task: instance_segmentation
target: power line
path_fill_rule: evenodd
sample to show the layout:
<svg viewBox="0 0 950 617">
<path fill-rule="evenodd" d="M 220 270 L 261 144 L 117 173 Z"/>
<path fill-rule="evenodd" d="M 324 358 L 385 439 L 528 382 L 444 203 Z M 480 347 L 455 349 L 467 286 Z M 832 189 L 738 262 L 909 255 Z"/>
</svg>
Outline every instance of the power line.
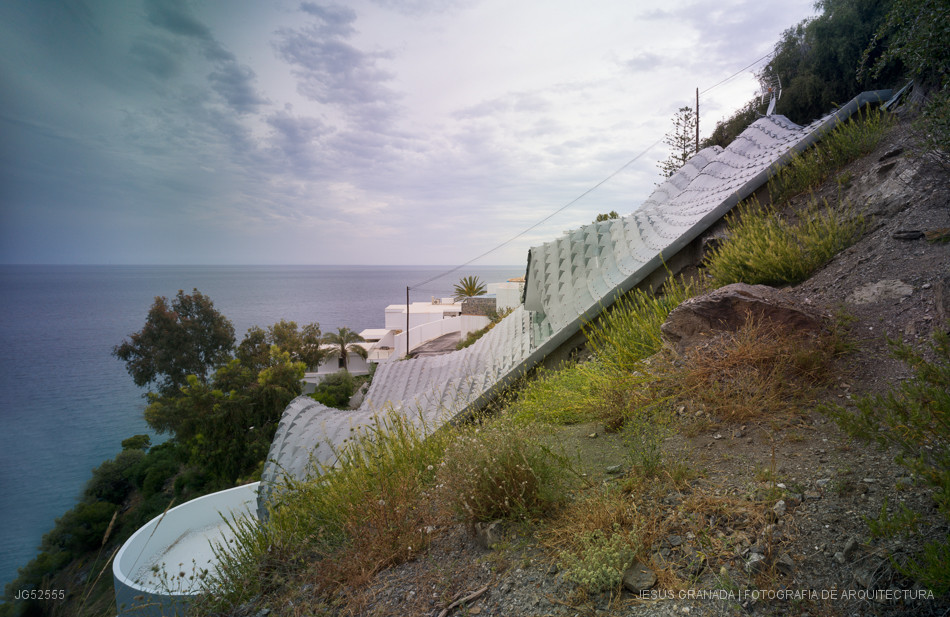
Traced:
<svg viewBox="0 0 950 617">
<path fill-rule="evenodd" d="M 701 91 L 700 94 L 704 94 L 709 91 L 721 85 L 737 76 L 746 70 L 757 64 L 763 60 L 768 58 L 774 54 L 771 52 L 758 59 L 757 60 L 729 76 L 706 89 Z"/>
<path fill-rule="evenodd" d="M 663 141 L 661 138 L 649 146 L 608 176 L 572 200 L 529 227 L 496 246 L 468 261 L 442 273 L 410 287 L 420 287 L 437 279 L 457 271 L 501 248 L 538 227 L 577 202 L 617 175 L 622 171 L 638 160 L 650 150 Z"/>
<path fill-rule="evenodd" d="M 463 268 L 507 245 L 546 222 L 598 188 L 635 162 L 657 145 L 661 143 L 664 139 L 659 139 L 634 157 L 614 172 L 593 186 L 577 197 L 539 221 L 507 240 L 472 259 L 464 263 L 414 285 L 409 288 L 418 288 Z M 748 69 L 773 55 L 774 52 L 770 52 L 715 84 L 698 93 L 704 94 L 732 79 Z"/>
</svg>

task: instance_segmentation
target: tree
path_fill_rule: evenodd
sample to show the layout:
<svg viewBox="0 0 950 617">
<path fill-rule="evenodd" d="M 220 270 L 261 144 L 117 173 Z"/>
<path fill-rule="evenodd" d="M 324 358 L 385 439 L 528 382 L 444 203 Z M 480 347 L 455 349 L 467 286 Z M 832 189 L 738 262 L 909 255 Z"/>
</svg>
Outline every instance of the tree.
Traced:
<svg viewBox="0 0 950 617">
<path fill-rule="evenodd" d="M 601 222 L 613 219 L 619 219 L 619 214 L 613 210 L 608 213 L 604 213 L 598 214 L 595 220 L 594 219 L 594 223 Z"/>
<path fill-rule="evenodd" d="M 194 375 L 203 381 L 218 366 L 227 361 L 234 346 L 234 330 L 230 321 L 214 309 L 212 300 L 195 289 L 187 296 L 181 289 L 170 304 L 165 297 L 157 297 L 148 313 L 144 328 L 113 348 L 112 354 L 126 363 L 126 368 L 136 385 L 143 387 L 154 384 L 162 396 L 174 396 L 187 382 L 188 375 Z"/>
<path fill-rule="evenodd" d="M 348 353 L 353 352 L 365 359 L 368 355 L 366 350 L 357 343 L 366 341 L 359 334 L 345 327 L 340 327 L 336 333 L 329 333 L 324 338 L 324 343 L 335 346 L 333 350 L 328 351 L 328 354 L 338 356 L 342 359 L 342 366 L 343 370 L 348 370 L 347 363 Z"/>
<path fill-rule="evenodd" d="M 945 0 L 895 0 L 884 21 L 875 33 L 863 54 L 859 75 L 870 74 L 872 78 L 878 78 L 894 65 L 902 65 L 908 76 L 913 77 L 922 90 L 929 91 L 929 100 L 924 107 L 918 126 L 923 128 L 927 145 L 945 153 L 950 152 L 950 67 L 950 45 L 946 44 L 950 29 L 950 9 Z M 876 52 L 881 52 L 880 56 L 873 58 Z"/>
<path fill-rule="evenodd" d="M 320 345 L 322 338 L 319 323 L 306 324 L 301 330 L 294 321 L 281 320 L 269 327 L 266 331 L 256 326 L 249 329 L 237 349 L 236 355 L 245 367 L 258 371 L 267 366 L 271 358 L 270 347 L 275 344 L 283 351 L 290 353 L 292 360 L 303 362 L 308 369 L 316 369 L 327 355 Z"/>
<path fill-rule="evenodd" d="M 857 70 L 864 52 L 876 31 L 880 28 L 893 0 L 820 0 L 815 4 L 822 14 L 812 19 L 807 19 L 786 30 L 774 49 L 774 55 L 758 77 L 763 87 L 781 80 L 783 86 L 782 98 L 777 102 L 776 113 L 784 115 L 796 123 L 804 124 L 827 113 L 836 104 L 844 104 L 861 91 L 892 82 L 898 75 L 894 63 L 874 78 Z M 876 48 L 868 58 L 874 62 L 881 52 Z"/>
<path fill-rule="evenodd" d="M 483 295 L 486 293 L 486 287 L 477 276 L 469 276 L 461 278 L 458 284 L 454 285 L 454 299 L 456 300 Z"/>
<path fill-rule="evenodd" d="M 664 141 L 672 150 L 668 158 L 660 162 L 659 166 L 665 177 L 670 177 L 684 165 L 695 152 L 696 119 L 694 110 L 689 105 L 680 108 L 673 117 L 673 130 L 665 136 Z"/>
</svg>

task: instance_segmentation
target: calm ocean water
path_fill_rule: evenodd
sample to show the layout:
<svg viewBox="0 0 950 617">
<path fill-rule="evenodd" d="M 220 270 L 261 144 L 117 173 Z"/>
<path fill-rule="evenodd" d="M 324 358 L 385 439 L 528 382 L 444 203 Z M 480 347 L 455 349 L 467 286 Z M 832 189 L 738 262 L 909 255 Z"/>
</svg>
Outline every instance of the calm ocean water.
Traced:
<svg viewBox="0 0 950 617">
<path fill-rule="evenodd" d="M 250 326 L 265 327 L 283 318 L 301 324 L 318 322 L 325 333 L 343 326 L 356 330 L 383 326 L 385 305 L 405 302 L 405 288 L 445 271 L 441 267 L 309 266 L 0 266 L 0 581 L 5 586 L 34 555 L 43 534 L 52 528 L 55 518 L 73 506 L 92 469 L 119 452 L 121 440 L 135 434 L 149 432 L 143 418 L 142 391 L 133 384 L 122 363 L 111 356 L 111 349 L 129 334 L 140 329 L 155 296 L 173 297 L 178 289 L 198 289 L 213 300 L 215 307 L 232 321 L 239 341 Z M 524 275 L 524 266 L 496 267 L 481 266 L 462 269 L 411 292 L 412 302 L 450 295 L 452 286 L 461 276 L 476 275 L 488 283 Z"/>
</svg>

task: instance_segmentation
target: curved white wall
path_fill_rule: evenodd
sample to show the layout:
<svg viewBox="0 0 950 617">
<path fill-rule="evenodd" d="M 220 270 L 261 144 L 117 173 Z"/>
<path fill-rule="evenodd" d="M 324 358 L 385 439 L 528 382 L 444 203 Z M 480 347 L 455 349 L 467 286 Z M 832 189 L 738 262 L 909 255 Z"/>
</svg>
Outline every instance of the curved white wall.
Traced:
<svg viewBox="0 0 950 617">
<path fill-rule="evenodd" d="M 225 520 L 246 516 L 256 517 L 258 482 L 202 496 L 171 509 L 155 518 L 137 531 L 127 540 L 116 555 L 113 564 L 113 573 L 118 615 L 134 615 L 138 617 L 185 615 L 188 603 L 200 590 L 199 572 L 203 569 L 213 570 L 215 560 L 211 543 L 226 543 L 232 536 Z"/>
</svg>

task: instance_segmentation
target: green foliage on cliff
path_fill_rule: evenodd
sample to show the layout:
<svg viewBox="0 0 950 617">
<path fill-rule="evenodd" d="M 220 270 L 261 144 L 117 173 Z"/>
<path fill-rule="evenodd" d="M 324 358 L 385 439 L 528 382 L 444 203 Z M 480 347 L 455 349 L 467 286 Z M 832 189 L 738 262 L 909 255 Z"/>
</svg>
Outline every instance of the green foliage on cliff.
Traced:
<svg viewBox="0 0 950 617">
<path fill-rule="evenodd" d="M 314 323 L 299 331 L 295 323 L 282 321 L 265 332 L 265 338 L 291 348 L 287 350 L 267 343 L 265 356 L 259 347 L 254 328 L 233 358 L 233 330 L 228 320 L 214 309 L 211 299 L 196 290 L 190 295 L 180 294 L 171 302 L 157 297 L 142 329 L 115 348 L 115 355 L 124 361 L 135 383 L 154 387 L 147 395 L 146 420 L 154 430 L 171 435 L 166 442 L 152 446 L 149 435 L 137 435 L 122 441 L 122 451 L 93 470 L 76 506 L 57 519 L 54 528 L 44 536 L 37 557 L 19 570 L 18 578 L 6 587 L 7 601 L 22 589 L 67 588 L 66 609 L 58 602 L 9 601 L 0 610 L 0 615 L 42 615 L 53 609 L 79 614 L 82 594 L 98 599 L 82 609 L 90 614 L 107 609 L 112 593 L 111 577 L 103 575 L 92 585 L 111 552 L 134 531 L 169 507 L 207 493 L 257 479 L 284 407 L 300 393 L 305 363 L 291 359 L 292 351 L 302 358 L 318 327 Z M 75 583 L 77 569 L 88 580 L 83 586 Z"/>
<path fill-rule="evenodd" d="M 341 409 L 347 409 L 349 406 L 349 402 L 356 389 L 356 383 L 352 375 L 347 371 L 341 371 L 324 378 L 316 387 L 310 397 L 326 406 Z"/>
</svg>

